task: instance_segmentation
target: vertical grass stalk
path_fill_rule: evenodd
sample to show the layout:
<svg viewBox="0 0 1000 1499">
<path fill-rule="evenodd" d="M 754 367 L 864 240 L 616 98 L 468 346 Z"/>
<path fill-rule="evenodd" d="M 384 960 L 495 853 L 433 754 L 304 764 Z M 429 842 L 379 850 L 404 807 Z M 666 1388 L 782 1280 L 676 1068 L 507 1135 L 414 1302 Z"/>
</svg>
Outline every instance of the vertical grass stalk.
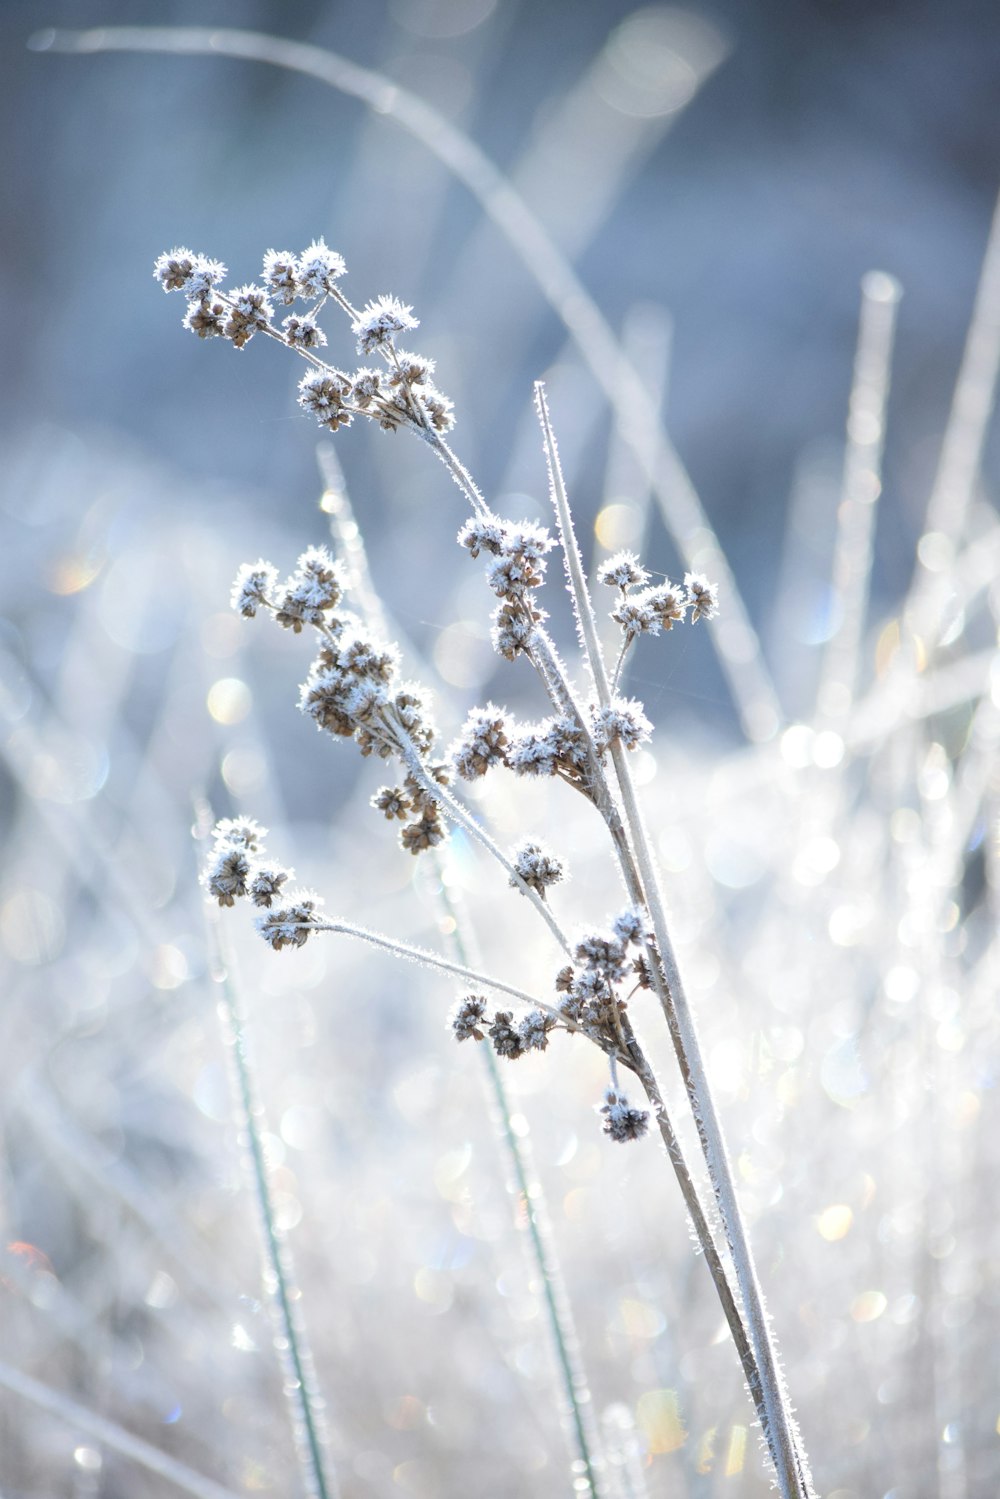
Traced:
<svg viewBox="0 0 1000 1499">
<path fill-rule="evenodd" d="M 208 915 L 209 946 L 213 977 L 222 990 L 221 1013 L 231 1046 L 239 1121 L 245 1139 L 258 1216 L 264 1260 L 264 1281 L 280 1331 L 275 1345 L 287 1360 L 285 1387 L 302 1474 L 310 1499 L 337 1499 L 338 1491 L 326 1457 L 327 1437 L 322 1413 L 323 1401 L 318 1390 L 312 1358 L 296 1303 L 298 1296 L 292 1259 L 276 1219 L 263 1143 L 264 1110 L 258 1100 L 247 1045 L 243 1008 L 233 974 L 232 955 L 216 912 Z"/>
<path fill-rule="evenodd" d="M 560 1378 L 576 1454 L 574 1465 L 578 1475 L 586 1479 L 592 1499 L 600 1499 L 604 1493 L 591 1396 L 581 1358 L 569 1300 L 553 1239 L 543 1189 L 533 1168 L 528 1137 L 516 1134 L 511 1124 L 512 1104 L 493 1046 L 480 1046 L 493 1112 L 511 1164 L 519 1200 L 523 1204 L 531 1254 L 541 1285 L 551 1346 Z M 362 608 L 372 625 L 383 625 L 381 603 L 371 583 L 363 537 L 354 518 L 339 462 L 331 443 L 320 443 L 317 456 L 325 487 L 320 509 L 328 516 L 335 552 L 356 576 Z M 443 878 L 442 859 L 435 853 L 434 901 L 449 920 L 448 944 L 454 957 L 465 967 L 476 966 L 476 940 L 468 915 Z M 463 468 L 462 479 L 473 483 Z"/>
<path fill-rule="evenodd" d="M 758 1410 L 783 1499 L 802 1499 L 812 1493 L 807 1466 L 799 1445 L 797 1429 L 790 1408 L 721 1129 L 671 939 L 648 838 L 635 793 L 625 751 L 618 741 L 610 746 L 629 845 L 653 928 L 655 947 L 649 950 L 653 975 L 675 1049 L 734 1268 L 758 1376 Z M 552 500 L 558 524 L 571 594 L 583 646 L 601 707 L 610 706 L 611 693 L 581 557 L 573 526 L 543 385 L 537 383 L 536 400 L 549 470 Z"/>
<path fill-rule="evenodd" d="M 591 1395 L 579 1351 L 579 1342 L 573 1321 L 571 1306 L 557 1257 L 543 1191 L 533 1167 L 529 1139 L 513 1131 L 511 1104 L 495 1051 L 489 1044 L 480 1047 L 496 1114 L 527 1223 L 531 1254 L 540 1280 L 551 1344 L 561 1379 L 567 1413 L 572 1430 L 577 1456 L 574 1468 L 588 1486 L 585 1492 L 574 1482 L 575 1493 L 586 1493 L 598 1499 L 606 1493 Z M 437 899 L 453 924 L 448 940 L 459 960 L 467 966 L 471 964 L 473 939 L 466 916 L 442 879 L 437 880 Z"/>
</svg>

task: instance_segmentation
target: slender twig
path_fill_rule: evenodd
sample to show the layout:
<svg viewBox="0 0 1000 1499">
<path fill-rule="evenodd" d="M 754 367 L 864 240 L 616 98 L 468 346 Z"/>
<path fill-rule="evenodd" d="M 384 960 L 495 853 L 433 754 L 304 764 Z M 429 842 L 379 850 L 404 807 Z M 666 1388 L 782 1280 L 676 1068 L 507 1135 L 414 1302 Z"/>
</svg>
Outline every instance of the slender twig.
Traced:
<svg viewBox="0 0 1000 1499">
<path fill-rule="evenodd" d="M 855 697 L 861 643 L 870 586 L 875 518 L 881 490 L 881 469 L 892 350 L 901 288 L 893 278 L 881 272 L 870 272 L 863 278 L 860 323 L 850 399 L 846 450 L 832 572 L 833 603 L 839 617 L 824 653 L 817 696 L 818 713 L 827 724 L 839 726 L 848 720 Z"/>
<path fill-rule="evenodd" d="M 544 1195 L 532 1162 L 529 1136 L 512 1128 L 512 1108 L 496 1052 L 490 1044 L 480 1047 L 498 1125 L 513 1168 L 519 1200 L 527 1223 L 533 1261 L 539 1273 L 550 1335 L 575 1440 L 580 1476 L 586 1479 L 592 1499 L 599 1499 L 605 1492 L 598 1434 L 593 1418 L 592 1401 L 579 1351 L 579 1342 L 548 1219 Z M 437 880 L 437 898 L 452 922 L 448 939 L 461 962 L 468 966 L 471 960 L 470 946 L 474 939 L 467 914 L 443 880 Z"/>
<path fill-rule="evenodd" d="M 556 1008 L 514 985 L 455 961 L 416 944 L 405 943 L 381 933 L 346 921 L 314 920 L 299 923 L 289 922 L 288 926 L 296 926 L 312 931 L 349 936 L 397 957 L 459 978 L 472 987 L 490 989 L 508 996 L 529 1007 L 540 1009 L 567 1029 L 585 1034 L 582 1028 Z"/>
<path fill-rule="evenodd" d="M 187 1465 L 105 1417 L 93 1411 L 8 1364 L 0 1362 L 0 1386 L 39 1409 L 46 1411 L 72 1430 L 85 1433 L 108 1448 L 195 1499 L 240 1499 L 235 1491 L 201 1475 Z"/>
<path fill-rule="evenodd" d="M 530 1251 L 543 1292 L 548 1329 L 574 1437 L 577 1467 L 589 1484 L 592 1499 L 603 1495 L 598 1434 L 592 1416 L 592 1403 L 586 1375 L 578 1349 L 578 1339 L 546 1208 L 544 1191 L 532 1164 L 529 1134 L 513 1128 L 510 1089 L 492 1044 L 479 1046 L 495 1124 L 511 1162 L 517 1186 L 518 1198 L 529 1232 Z M 320 508 L 328 515 L 336 554 L 353 572 L 352 588 L 368 623 L 385 634 L 384 608 L 371 580 L 363 537 L 355 519 L 334 446 L 327 442 L 320 444 L 317 456 L 326 486 Z M 442 929 L 457 961 L 471 971 L 477 938 L 468 912 L 445 879 L 441 851 L 434 849 L 434 901 L 448 920 Z M 474 490 L 473 482 L 459 463 L 458 468 Z M 521 1001 L 534 1007 L 532 996 L 524 994 Z"/>
<path fill-rule="evenodd" d="M 263 1145 L 264 1115 L 256 1093 L 239 993 L 233 975 L 233 959 L 217 913 L 209 908 L 208 937 L 216 979 L 222 990 L 221 1008 L 231 1042 L 241 1126 L 246 1139 L 265 1256 L 265 1282 L 272 1297 L 291 1374 L 285 1383 L 287 1396 L 296 1418 L 293 1423 L 303 1476 L 314 1499 L 336 1499 L 338 1491 L 328 1459 L 326 1435 L 312 1360 L 297 1307 L 293 1263 L 277 1222 Z"/>
<path fill-rule="evenodd" d="M 511 861 L 483 826 L 450 792 L 431 777 L 411 740 L 400 732 L 397 747 L 408 769 L 428 795 L 434 798 L 448 816 L 486 850 L 502 867 L 511 881 L 532 904 L 564 951 L 569 952 L 569 942 L 548 905 L 534 889 L 525 882 Z"/>
<path fill-rule="evenodd" d="M 705 1070 L 692 1013 L 687 1002 L 659 888 L 650 845 L 637 800 L 625 751 L 616 739 L 611 751 L 629 844 L 616 844 L 623 867 L 634 857 L 639 881 L 651 919 L 656 942 L 646 948 L 654 981 L 669 1028 L 734 1265 L 758 1378 L 755 1392 L 765 1434 L 784 1499 L 797 1499 L 812 1492 L 809 1477 L 788 1401 L 748 1237 L 738 1201 L 725 1142 Z M 536 400 L 543 432 L 553 502 L 561 534 L 566 568 L 588 665 L 602 708 L 611 705 L 610 688 L 585 575 L 576 539 L 543 387 L 537 384 Z"/>
</svg>

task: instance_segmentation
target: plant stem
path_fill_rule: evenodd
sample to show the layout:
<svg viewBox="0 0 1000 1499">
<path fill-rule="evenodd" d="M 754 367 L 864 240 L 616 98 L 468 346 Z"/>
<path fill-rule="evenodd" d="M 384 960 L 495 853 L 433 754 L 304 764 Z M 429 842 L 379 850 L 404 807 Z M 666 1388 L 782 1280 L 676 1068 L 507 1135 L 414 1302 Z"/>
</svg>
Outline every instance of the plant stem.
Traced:
<svg viewBox="0 0 1000 1499">
<path fill-rule="evenodd" d="M 593 1420 L 591 1396 L 579 1353 L 579 1343 L 546 1212 L 544 1195 L 534 1171 L 528 1136 L 515 1133 L 511 1123 L 512 1107 L 494 1048 L 486 1044 L 481 1049 L 501 1133 L 509 1155 L 528 1228 L 532 1254 L 542 1286 L 550 1336 L 573 1429 L 581 1474 L 586 1478 L 593 1499 L 600 1499 L 605 1491 L 600 1474 L 600 1460 L 596 1455 L 599 1439 Z M 437 898 L 453 922 L 450 940 L 463 963 L 469 963 L 469 945 L 473 939 L 465 913 L 440 879 Z"/>
<path fill-rule="evenodd" d="M 294 1307 L 297 1297 L 292 1260 L 276 1220 L 262 1138 L 265 1112 L 256 1097 L 252 1067 L 248 1053 L 242 1004 L 232 974 L 232 959 L 216 911 L 208 923 L 214 974 L 223 991 L 221 1009 L 232 1044 L 240 1121 L 247 1143 L 264 1250 L 266 1288 L 271 1293 L 293 1378 L 285 1380 L 285 1393 L 298 1419 L 293 1423 L 300 1463 L 309 1493 L 316 1499 L 335 1499 L 338 1492 L 332 1474 L 327 1471 L 326 1436 L 321 1417 L 322 1401 L 317 1391 L 314 1368 L 301 1320 Z"/>
<path fill-rule="evenodd" d="M 783 1499 L 803 1499 L 813 1491 L 784 1386 L 745 1225 L 740 1210 L 722 1130 L 708 1082 L 692 1014 L 688 1004 L 668 926 L 648 838 L 637 801 L 626 754 L 619 740 L 614 740 L 611 749 L 628 842 L 615 842 L 623 870 L 635 859 L 635 871 L 652 923 L 656 944 L 646 946 L 654 981 L 674 1047 L 734 1266 L 758 1379 L 751 1384 Z M 601 708 L 610 706 L 611 694 L 590 597 L 575 533 L 542 384 L 537 383 L 536 402 L 543 433 L 553 504 L 559 526 L 568 578 L 586 656 Z"/>
<path fill-rule="evenodd" d="M 548 927 L 563 951 L 569 952 L 569 942 L 545 901 L 519 874 L 511 861 L 487 831 L 446 788 L 435 782 L 429 774 L 411 740 L 398 729 L 397 734 L 398 742 L 397 747 L 410 771 L 425 791 L 437 801 L 448 815 L 500 863 L 514 885 L 533 905 Z"/>
</svg>

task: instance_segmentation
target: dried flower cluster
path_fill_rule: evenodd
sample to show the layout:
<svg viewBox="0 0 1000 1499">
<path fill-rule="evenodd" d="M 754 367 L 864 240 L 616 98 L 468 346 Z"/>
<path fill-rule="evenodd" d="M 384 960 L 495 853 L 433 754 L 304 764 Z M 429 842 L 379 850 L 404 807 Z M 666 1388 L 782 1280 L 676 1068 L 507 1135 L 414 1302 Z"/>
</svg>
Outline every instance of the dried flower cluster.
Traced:
<svg viewBox="0 0 1000 1499">
<path fill-rule="evenodd" d="M 539 723 L 520 723 L 494 703 L 474 707 L 444 762 L 432 759 L 435 731 L 424 691 L 399 677 L 399 652 L 375 640 L 365 622 L 343 607 L 346 583 L 341 567 L 323 547 L 308 549 L 284 583 L 267 561 L 240 569 L 232 605 L 248 619 L 265 609 L 285 629 L 315 631 L 319 648 L 301 691 L 300 707 L 321 729 L 401 767 L 401 779 L 376 791 L 372 804 L 390 822 L 402 822 L 401 843 L 414 854 L 442 842 L 446 817 L 461 825 L 502 864 L 511 886 L 534 905 L 565 954 L 552 1005 L 437 955 L 317 915 L 317 898 L 304 891 L 282 892 L 291 872 L 264 861 L 261 830 L 249 821 L 220 823 L 203 881 L 211 897 L 226 907 L 245 897 L 262 909 L 256 925 L 271 947 L 301 946 L 313 930 L 347 933 L 472 981 L 449 1019 L 456 1040 L 488 1041 L 497 1056 L 512 1060 L 546 1048 L 556 1028 L 580 1033 L 601 1049 L 609 1061 L 610 1083 L 598 1108 L 606 1136 L 617 1142 L 636 1140 L 655 1121 L 728 1321 L 784 1499 L 811 1499 L 812 1484 L 776 1356 L 724 1141 L 674 951 L 646 829 L 636 800 L 627 754 L 650 739 L 652 729 L 641 704 L 618 691 L 624 665 L 637 640 L 717 615 L 717 590 L 703 575 L 689 571 L 682 585 L 653 577 L 634 553 L 623 550 L 600 566 L 597 580 L 618 592 L 611 614 L 622 635 L 615 669 L 606 667 L 543 390 L 535 389 L 558 537 L 533 522 L 498 518 L 443 437 L 453 426 L 451 404 L 434 387 L 432 362 L 396 345 L 418 325 L 410 307 L 386 294 L 355 309 L 339 288 L 347 269 L 341 256 L 317 239 L 302 254 L 268 251 L 260 283 L 225 291 L 225 266 L 180 248 L 158 258 L 153 272 L 163 288 L 187 296 L 186 326 L 203 338 L 222 337 L 242 349 L 259 332 L 286 345 L 310 366 L 299 384 L 299 405 L 332 432 L 364 416 L 390 431 L 408 429 L 424 441 L 448 470 L 473 511 L 457 538 L 472 558 L 482 558 L 493 596 L 492 643 L 510 663 L 525 658 L 536 671 L 551 710 Z M 523 776 L 558 778 L 581 793 L 600 814 L 630 905 L 603 931 L 587 930 L 570 941 L 549 905 L 548 893 L 565 875 L 561 860 L 531 837 L 506 855 L 456 797 L 450 781 L 475 781 L 497 765 Z M 708 1211 L 666 1107 L 663 1089 L 633 1027 L 628 1005 L 638 990 L 653 995 L 667 1024 L 714 1200 Z M 550 638 L 540 600 L 549 554 L 560 546 L 589 688 L 582 696 Z M 347 371 L 320 358 L 328 340 L 317 319 L 328 302 L 348 316 L 358 355 L 380 363 Z M 620 1066 L 637 1078 L 652 1108 L 633 1108 L 618 1082 Z M 491 1008 L 480 985 L 516 996 L 522 1008 Z M 276 323 L 275 307 L 298 303 L 308 304 Z"/>
<path fill-rule="evenodd" d="M 229 272 L 224 264 L 179 247 L 158 257 L 153 272 L 165 291 L 182 291 L 188 299 L 184 325 L 202 338 L 222 337 L 241 350 L 258 331 L 287 345 L 313 366 L 300 380 L 298 402 L 330 432 L 349 425 L 356 416 L 368 417 L 390 432 L 406 425 L 420 431 L 448 432 L 453 425 L 452 403 L 433 384 L 434 361 L 396 348 L 396 337 L 419 326 L 410 308 L 391 296 L 380 296 L 358 310 L 345 298 L 338 284 L 347 271 L 343 258 L 320 238 L 299 255 L 271 250 L 263 257 L 262 284 L 251 283 L 226 292 L 222 285 Z M 380 357 L 386 368 L 362 367 L 349 372 L 327 363 L 315 352 L 327 345 L 327 338 L 316 319 L 328 300 L 349 316 L 358 355 Z M 289 307 L 297 301 L 315 304 L 308 313 L 292 313 L 276 323 L 275 303 Z"/>
<path fill-rule="evenodd" d="M 616 695 L 580 704 L 544 630 L 546 615 L 538 600 L 556 538 L 532 521 L 508 522 L 491 513 L 441 441 L 445 411 L 429 382 L 430 362 L 396 349 L 396 338 L 417 326 L 410 308 L 384 295 L 356 313 L 337 285 L 347 270 L 341 257 L 317 240 L 300 256 L 270 250 L 264 260 L 263 285 L 222 292 L 226 267 L 181 249 L 159 258 L 154 273 L 166 290 L 183 290 L 188 298 L 187 324 L 204 337 L 218 334 L 242 348 L 258 330 L 280 339 L 314 365 L 301 382 L 299 402 L 331 430 L 348 424 L 355 414 L 372 416 L 392 430 L 406 422 L 435 446 L 473 502 L 474 512 L 458 532 L 458 542 L 474 559 L 484 557 L 488 585 L 495 597 L 493 646 L 507 661 L 527 657 L 542 678 L 555 711 L 538 723 L 523 724 L 493 703 L 474 708 L 444 761 L 432 759 L 435 732 L 426 695 L 416 683 L 400 681 L 398 649 L 375 640 L 362 620 L 344 607 L 348 585 L 342 568 L 323 547 L 308 548 L 286 580 L 265 560 L 241 567 L 232 591 L 232 606 L 247 619 L 268 611 L 283 629 L 315 631 L 320 645 L 300 694 L 300 708 L 322 731 L 355 741 L 363 753 L 401 764 L 400 783 L 380 787 L 371 803 L 389 822 L 401 822 L 400 843 L 413 854 L 440 844 L 445 835 L 444 816 L 460 811 L 448 789 L 453 773 L 470 782 L 500 764 L 520 776 L 558 777 L 607 811 L 607 756 L 615 746 L 631 751 L 649 739 L 652 729 L 639 702 Z M 557 975 L 552 1006 L 489 1012 L 483 995 L 463 997 L 450 1020 L 457 1039 L 490 1040 L 497 1054 L 511 1060 L 546 1047 L 554 1027 L 585 1034 L 616 1063 L 633 1069 L 635 1039 L 627 1017 L 628 987 L 650 989 L 658 956 L 648 918 L 632 906 L 604 932 L 586 931 L 567 950 L 572 959 Z M 242 895 L 269 909 L 257 925 L 271 947 L 301 946 L 318 921 L 315 896 L 299 892 L 279 910 L 270 908 L 289 872 L 261 864 L 260 830 L 250 823 L 221 823 L 204 880 L 210 895 L 226 906 Z M 602 566 L 598 579 L 620 591 L 613 613 L 624 637 L 615 681 L 627 649 L 642 634 L 656 635 L 684 619 L 710 618 L 718 608 L 714 589 L 701 577 L 689 573 L 682 588 L 667 581 L 655 585 L 634 553 L 621 552 Z M 359 354 L 382 356 L 386 371 L 358 370 L 351 377 L 319 361 L 314 351 L 327 343 L 314 317 L 329 299 L 350 315 Z M 532 837 L 513 849 L 507 862 L 510 885 L 541 903 L 565 874 L 561 860 Z M 605 1132 L 615 1140 L 634 1139 L 646 1130 L 648 1112 L 628 1109 L 615 1078 L 602 1108 Z M 316 304 L 309 316 L 290 314 L 275 328 L 274 303 L 289 306 L 297 300 Z"/>
<path fill-rule="evenodd" d="M 262 561 L 241 567 L 233 586 L 231 603 L 245 617 L 252 618 L 262 609 L 272 614 L 277 623 L 297 634 L 307 627 L 315 631 L 321 644 L 300 692 L 300 708 L 320 729 L 336 737 L 353 738 L 363 755 L 398 760 L 406 772 L 401 785 L 380 788 L 371 802 L 388 819 L 404 822 L 399 841 L 413 854 L 439 844 L 445 836 L 433 787 L 447 785 L 450 778 L 446 766 L 430 759 L 436 733 L 426 693 L 418 684 L 399 680 L 399 650 L 375 640 L 357 615 L 339 607 L 347 591 L 343 570 L 323 547 L 312 547 L 300 556 L 295 572 L 281 584 L 272 564 Z"/>
<path fill-rule="evenodd" d="M 247 898 L 264 912 L 256 917 L 256 925 L 264 940 L 276 951 L 286 947 L 302 947 L 310 934 L 322 922 L 318 912 L 323 898 L 311 891 L 296 889 L 285 891 L 281 888 L 293 877 L 294 871 L 265 858 L 264 841 L 267 831 L 251 819 L 226 819 L 218 823 L 213 831 L 213 846 L 202 874 L 202 883 L 210 896 L 221 906 L 233 906 L 237 898 Z M 275 902 L 280 895 L 284 904 L 276 907 Z"/>
<path fill-rule="evenodd" d="M 617 696 L 605 705 L 592 700 L 582 717 L 571 701 L 556 696 L 559 711 L 539 723 L 518 725 L 506 710 L 491 703 L 473 710 L 448 755 L 455 770 L 464 780 L 475 780 L 496 764 L 505 766 L 520 776 L 560 777 L 596 803 L 604 792 L 604 753 L 616 742 L 631 751 L 651 738 L 652 728 L 639 702 Z M 487 554 L 486 581 L 500 600 L 493 614 L 492 645 L 508 661 L 525 654 L 546 680 L 546 667 L 535 651 L 537 628 L 547 617 L 536 596 L 545 579 L 546 555 L 556 543 L 547 529 L 529 522 L 507 523 L 490 514 L 470 518 L 459 532 L 458 541 L 475 558 Z M 668 581 L 635 594 L 629 590 L 648 583 L 649 575 L 630 552 L 620 552 L 601 567 L 598 578 L 619 588 L 622 596 L 611 616 L 622 626 L 623 644 L 615 677 L 618 681 L 627 648 L 641 633 L 658 634 L 689 614 L 693 622 L 717 613 L 716 590 L 702 577 L 688 573 L 683 589 Z"/>
<path fill-rule="evenodd" d="M 158 259 L 154 272 L 165 290 L 182 290 L 189 300 L 185 324 L 202 337 L 221 336 L 241 349 L 258 331 L 285 344 L 311 366 L 299 386 L 299 404 L 332 431 L 364 415 L 391 432 L 404 427 L 422 438 L 447 469 L 473 509 L 457 539 L 473 558 L 484 558 L 488 586 L 497 600 L 492 617 L 492 645 L 506 661 L 527 660 L 538 675 L 552 711 L 538 723 L 522 724 L 492 702 L 473 709 L 444 762 L 432 760 L 435 732 L 424 692 L 399 678 L 398 651 L 375 640 L 363 621 L 343 608 L 345 575 L 325 548 L 310 548 L 285 582 L 266 561 L 240 569 L 232 604 L 247 618 L 265 609 L 286 629 L 315 631 L 320 646 L 301 691 L 300 708 L 322 729 L 402 767 L 401 781 L 378 789 L 372 803 L 389 820 L 402 822 L 401 843 L 414 854 L 442 842 L 446 817 L 458 823 L 501 862 L 511 884 L 536 907 L 569 960 L 558 972 L 554 1005 L 428 952 L 316 915 L 317 897 L 298 890 L 274 906 L 289 872 L 263 862 L 260 830 L 248 823 L 220 824 L 204 879 L 210 895 L 224 906 L 244 896 L 264 909 L 257 926 L 271 947 L 301 946 L 314 930 L 347 933 L 474 981 L 450 1017 L 456 1039 L 486 1041 L 508 1061 L 545 1048 L 557 1027 L 582 1034 L 600 1048 L 609 1061 L 610 1083 L 598 1108 L 606 1136 L 619 1143 L 640 1138 L 654 1117 L 720 1298 L 785 1499 L 811 1499 L 811 1483 L 774 1349 L 729 1160 L 672 944 L 649 842 L 636 800 L 627 758 L 653 731 L 640 703 L 618 692 L 625 660 L 640 636 L 664 634 L 680 622 L 712 619 L 719 609 L 715 587 L 699 574 L 655 583 L 634 553 L 622 551 L 601 566 L 598 581 L 618 591 L 611 616 L 621 629 L 621 646 L 613 672 L 606 668 L 543 391 L 535 388 L 559 538 L 532 521 L 510 522 L 495 515 L 442 436 L 452 425 L 451 406 L 433 386 L 431 362 L 397 348 L 396 339 L 418 326 L 409 306 L 384 295 L 357 311 L 339 291 L 345 267 L 341 257 L 317 240 L 301 255 L 270 251 L 264 260 L 263 283 L 223 292 L 224 266 L 179 249 Z M 499 764 L 517 775 L 558 778 L 585 796 L 605 823 L 614 860 L 631 904 L 605 931 L 586 931 L 571 942 L 551 910 L 546 893 L 565 875 L 561 860 L 530 838 L 506 855 L 454 795 L 450 779 L 474 781 Z M 663 1089 L 632 1025 L 628 1004 L 637 990 L 650 991 L 666 1019 L 714 1201 L 708 1212 L 665 1104 Z M 540 599 L 549 553 L 560 545 L 590 690 L 582 696 L 554 646 Z M 349 316 L 359 355 L 380 357 L 381 366 L 347 373 L 318 357 L 327 340 L 315 319 L 328 300 Z M 620 1066 L 638 1079 L 652 1109 L 633 1108 L 618 1083 Z M 490 1009 L 480 984 L 517 996 L 523 1007 Z M 276 327 L 274 304 L 315 303 L 307 315 L 292 312 Z"/>
</svg>

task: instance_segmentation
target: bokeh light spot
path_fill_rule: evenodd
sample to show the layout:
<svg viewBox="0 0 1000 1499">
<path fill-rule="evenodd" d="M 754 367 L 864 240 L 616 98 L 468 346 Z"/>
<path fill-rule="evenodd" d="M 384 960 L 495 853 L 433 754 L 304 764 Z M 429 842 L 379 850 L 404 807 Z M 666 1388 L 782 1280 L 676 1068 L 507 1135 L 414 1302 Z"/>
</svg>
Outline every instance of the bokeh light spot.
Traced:
<svg viewBox="0 0 1000 1499">
<path fill-rule="evenodd" d="M 747 1441 L 747 1428 L 742 1425 L 734 1425 L 731 1431 L 725 1460 L 724 1473 L 726 1477 L 733 1477 L 742 1472 L 744 1466 Z"/>
<path fill-rule="evenodd" d="M 615 501 L 604 506 L 595 518 L 594 529 L 596 540 L 610 553 L 637 545 L 641 537 L 643 529 L 643 517 L 636 505 L 623 501 Z"/>
<path fill-rule="evenodd" d="M 828 1242 L 836 1242 L 846 1237 L 853 1224 L 854 1217 L 852 1209 L 847 1204 L 833 1204 L 824 1209 L 817 1217 L 816 1224 L 820 1236 Z"/>
<path fill-rule="evenodd" d="M 260 789 L 266 778 L 266 763 L 262 754 L 254 748 L 242 747 L 230 751 L 223 757 L 220 768 L 223 779 L 228 789 L 238 798 L 243 798 Z"/>
<path fill-rule="evenodd" d="M 677 1391 L 670 1389 L 658 1389 L 645 1392 L 639 1399 L 637 1405 L 637 1423 L 646 1436 L 649 1451 L 653 1454 L 662 1454 L 675 1451 L 682 1447 L 686 1439 L 686 1431 L 680 1415 Z"/>
<path fill-rule="evenodd" d="M 150 977 L 153 984 L 157 989 L 165 991 L 176 989 L 189 978 L 189 970 L 186 958 L 180 949 L 170 944 L 161 944 L 152 953 Z"/>
<path fill-rule="evenodd" d="M 240 678 L 222 678 L 215 682 L 209 690 L 206 701 L 210 716 L 218 723 L 229 726 L 239 723 L 247 717 L 252 704 L 252 697 L 249 687 Z"/>
<path fill-rule="evenodd" d="M 880 1318 L 884 1313 L 888 1304 L 887 1298 L 882 1292 L 871 1290 L 862 1293 L 856 1297 L 852 1303 L 850 1313 L 852 1320 L 860 1324 L 870 1323 Z"/>
</svg>

